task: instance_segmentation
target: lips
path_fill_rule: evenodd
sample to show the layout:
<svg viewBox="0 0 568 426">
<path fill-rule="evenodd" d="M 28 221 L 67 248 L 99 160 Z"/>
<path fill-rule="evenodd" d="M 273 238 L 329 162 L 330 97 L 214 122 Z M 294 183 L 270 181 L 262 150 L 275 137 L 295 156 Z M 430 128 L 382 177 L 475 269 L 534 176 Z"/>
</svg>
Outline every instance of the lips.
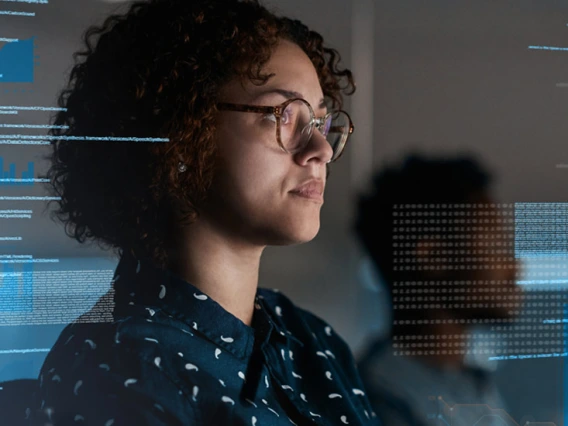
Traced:
<svg viewBox="0 0 568 426">
<path fill-rule="evenodd" d="M 290 191 L 290 193 L 306 198 L 316 200 L 323 201 L 324 183 L 320 180 L 312 179 L 302 184 L 294 189 Z"/>
</svg>

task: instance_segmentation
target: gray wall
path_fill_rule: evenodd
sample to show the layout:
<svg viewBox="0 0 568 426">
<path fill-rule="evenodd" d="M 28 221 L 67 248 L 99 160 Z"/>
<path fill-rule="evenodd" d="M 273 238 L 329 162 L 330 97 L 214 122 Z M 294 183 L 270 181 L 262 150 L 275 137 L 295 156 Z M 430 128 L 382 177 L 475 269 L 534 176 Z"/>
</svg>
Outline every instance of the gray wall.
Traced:
<svg viewBox="0 0 568 426">
<path fill-rule="evenodd" d="M 568 169 L 562 167 L 568 160 L 566 145 L 568 102 L 568 89 L 556 83 L 567 82 L 568 51 L 529 50 L 532 45 L 568 47 L 568 3 L 557 1 L 462 1 L 430 0 L 426 2 L 414 0 L 395 1 L 377 0 L 375 4 L 376 13 L 375 40 L 375 117 L 374 166 L 378 167 L 400 158 L 410 149 L 427 153 L 468 152 L 479 156 L 495 175 L 495 194 L 501 202 L 567 202 Z M 520 425 L 527 420 L 563 424 L 563 359 L 549 360 L 501 361 L 497 374 L 509 411 Z"/>
</svg>

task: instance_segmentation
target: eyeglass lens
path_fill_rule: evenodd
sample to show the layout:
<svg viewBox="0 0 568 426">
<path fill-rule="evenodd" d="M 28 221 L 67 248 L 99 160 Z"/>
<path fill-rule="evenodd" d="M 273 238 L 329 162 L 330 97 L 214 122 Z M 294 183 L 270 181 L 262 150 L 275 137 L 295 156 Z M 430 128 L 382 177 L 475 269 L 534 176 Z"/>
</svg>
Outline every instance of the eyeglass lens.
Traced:
<svg viewBox="0 0 568 426">
<path fill-rule="evenodd" d="M 283 112 L 280 121 L 280 134 L 282 143 L 286 149 L 292 152 L 301 149 L 306 146 L 313 133 L 312 116 L 308 105 L 300 100 L 297 100 L 290 103 Z M 319 126 L 320 133 L 324 136 L 330 144 L 333 150 L 333 154 L 332 161 L 340 155 L 345 145 L 349 131 L 349 120 L 346 114 L 340 111 L 336 111 L 330 116 L 326 122 Z"/>
</svg>

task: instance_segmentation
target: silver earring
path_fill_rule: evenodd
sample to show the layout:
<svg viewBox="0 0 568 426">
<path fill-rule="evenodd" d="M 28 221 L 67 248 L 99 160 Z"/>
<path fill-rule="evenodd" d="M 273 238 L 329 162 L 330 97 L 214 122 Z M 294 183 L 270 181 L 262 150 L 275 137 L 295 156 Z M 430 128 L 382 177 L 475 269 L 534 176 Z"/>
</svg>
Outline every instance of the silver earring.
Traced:
<svg viewBox="0 0 568 426">
<path fill-rule="evenodd" d="M 182 162 L 179 162 L 178 165 L 178 172 L 180 173 L 184 173 L 187 169 L 187 165 Z"/>
</svg>

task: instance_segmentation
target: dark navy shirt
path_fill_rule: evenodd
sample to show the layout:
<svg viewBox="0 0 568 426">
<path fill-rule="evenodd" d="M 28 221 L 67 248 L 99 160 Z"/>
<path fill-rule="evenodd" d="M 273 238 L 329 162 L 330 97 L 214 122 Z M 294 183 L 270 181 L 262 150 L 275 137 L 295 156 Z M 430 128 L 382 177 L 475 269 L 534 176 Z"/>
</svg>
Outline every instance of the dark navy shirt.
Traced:
<svg viewBox="0 0 568 426">
<path fill-rule="evenodd" d="M 94 426 L 195 425 L 213 426 L 220 425 L 274 426 L 307 425 L 379 425 L 368 400 L 347 344 L 321 319 L 293 305 L 291 301 L 277 291 L 258 289 L 252 326 L 246 325 L 201 291 L 172 273 L 158 268 L 149 262 L 123 258 L 117 267 L 111 289 L 90 312 L 65 328 L 46 359 L 40 373 L 40 389 L 36 397 L 36 408 L 31 416 L 33 426 L 90 425 Z M 93 313 L 113 308 L 114 322 L 92 323 Z"/>
</svg>

